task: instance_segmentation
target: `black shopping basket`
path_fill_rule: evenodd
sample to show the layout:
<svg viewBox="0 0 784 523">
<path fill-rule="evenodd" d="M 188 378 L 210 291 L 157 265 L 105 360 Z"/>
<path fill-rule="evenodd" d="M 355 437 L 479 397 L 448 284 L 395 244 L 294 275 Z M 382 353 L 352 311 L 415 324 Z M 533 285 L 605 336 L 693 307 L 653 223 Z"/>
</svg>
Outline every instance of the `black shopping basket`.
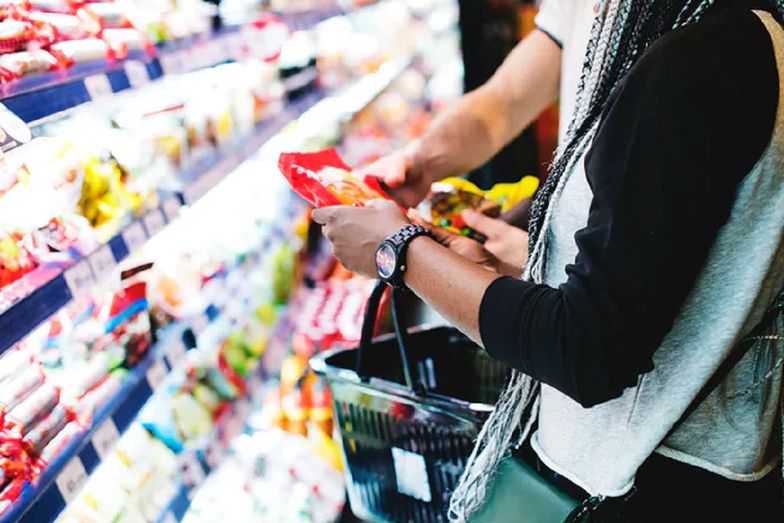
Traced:
<svg viewBox="0 0 784 523">
<path fill-rule="evenodd" d="M 483 350 L 453 328 L 443 327 L 408 331 L 401 327 L 400 299 L 392 291 L 391 308 L 396 333 L 372 339 L 378 305 L 386 285 L 378 283 L 369 300 L 359 348 L 322 353 L 311 360 L 311 366 L 319 374 L 325 376 L 331 388 L 347 469 L 348 496 L 353 512 L 360 518 L 371 521 L 428 523 L 446 521 L 449 498 L 464 468 L 482 423 L 492 410 L 493 404 L 508 375 L 507 368 L 489 357 Z"/>
</svg>

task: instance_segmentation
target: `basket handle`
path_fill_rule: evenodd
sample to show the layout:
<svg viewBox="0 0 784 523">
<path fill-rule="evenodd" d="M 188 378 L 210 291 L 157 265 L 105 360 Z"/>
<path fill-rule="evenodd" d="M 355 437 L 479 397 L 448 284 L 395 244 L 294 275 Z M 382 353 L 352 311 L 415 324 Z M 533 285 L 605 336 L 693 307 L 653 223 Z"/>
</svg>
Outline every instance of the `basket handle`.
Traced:
<svg viewBox="0 0 784 523">
<path fill-rule="evenodd" d="M 417 395 L 425 394 L 426 390 L 420 380 L 414 380 L 410 367 L 407 350 L 409 343 L 409 335 L 405 327 L 402 323 L 402 304 L 398 298 L 401 291 L 392 287 L 390 301 L 393 325 L 396 333 L 396 337 L 406 386 Z M 362 381 L 368 381 L 369 377 L 365 372 L 363 354 L 371 346 L 379 307 L 383 294 L 389 287 L 384 281 L 378 280 L 368 300 L 362 328 L 361 337 L 356 362 L 356 372 Z"/>
</svg>

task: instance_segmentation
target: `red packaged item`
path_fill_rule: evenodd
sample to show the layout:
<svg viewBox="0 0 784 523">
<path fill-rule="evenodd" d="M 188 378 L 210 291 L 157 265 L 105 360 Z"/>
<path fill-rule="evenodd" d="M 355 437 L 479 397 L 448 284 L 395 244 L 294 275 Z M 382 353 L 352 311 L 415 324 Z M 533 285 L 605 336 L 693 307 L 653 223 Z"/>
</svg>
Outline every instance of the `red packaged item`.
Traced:
<svg viewBox="0 0 784 523">
<path fill-rule="evenodd" d="M 25 478 L 16 478 L 4 487 L 0 492 L 0 515 L 2 515 L 14 502 L 22 493 L 26 482 Z"/>
<path fill-rule="evenodd" d="M 69 420 L 71 415 L 64 406 L 58 404 L 43 418 L 32 426 L 25 434 L 23 440 L 26 449 L 31 453 L 35 455 L 40 454 L 46 445 L 59 433 Z"/>
<path fill-rule="evenodd" d="M 8 53 L 24 49 L 30 41 L 34 40 L 36 36 L 35 28 L 31 23 L 23 21 L 11 19 L 6 19 L 0 23 L 0 53 Z"/>
<path fill-rule="evenodd" d="M 0 81 L 6 82 L 30 75 L 55 70 L 60 68 L 60 62 L 50 53 L 42 49 L 23 51 L 4 54 L 0 55 Z"/>
<path fill-rule="evenodd" d="M 334 148 L 312 153 L 284 153 L 280 155 L 278 165 L 280 170 L 294 191 L 316 208 L 337 205 L 363 206 L 371 200 L 383 198 L 389 199 L 375 178 L 367 176 L 363 181 L 351 174 L 351 168 L 345 164 Z"/>
</svg>

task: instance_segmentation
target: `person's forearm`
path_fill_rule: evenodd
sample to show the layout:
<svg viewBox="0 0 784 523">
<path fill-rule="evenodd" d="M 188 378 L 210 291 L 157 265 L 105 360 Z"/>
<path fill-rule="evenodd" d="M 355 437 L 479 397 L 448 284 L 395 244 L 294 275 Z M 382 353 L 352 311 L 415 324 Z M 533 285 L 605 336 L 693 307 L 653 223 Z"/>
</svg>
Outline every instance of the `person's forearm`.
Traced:
<svg viewBox="0 0 784 523">
<path fill-rule="evenodd" d="M 490 271 L 465 259 L 427 237 L 419 237 L 412 241 L 407 250 L 405 281 L 409 288 L 453 325 L 480 345 L 482 344 L 479 328 L 479 310 L 486 290 L 492 282 L 502 276 L 498 273 Z"/>
<path fill-rule="evenodd" d="M 485 163 L 524 129 L 547 107 L 557 99 L 559 90 L 561 50 L 549 37 L 537 30 L 520 42 L 489 81 L 481 87 L 467 94 L 437 118 L 426 133 L 411 147 L 415 166 L 430 175 L 434 180 L 467 172 Z"/>
</svg>

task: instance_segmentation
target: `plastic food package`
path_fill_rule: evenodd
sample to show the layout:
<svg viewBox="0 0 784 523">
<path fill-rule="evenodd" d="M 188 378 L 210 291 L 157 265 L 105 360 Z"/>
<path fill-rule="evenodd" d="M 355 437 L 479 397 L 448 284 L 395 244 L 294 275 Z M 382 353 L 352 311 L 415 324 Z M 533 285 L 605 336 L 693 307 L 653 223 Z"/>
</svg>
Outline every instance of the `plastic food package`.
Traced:
<svg viewBox="0 0 784 523">
<path fill-rule="evenodd" d="M 466 235 L 472 235 L 473 231 L 467 227 L 461 216 L 463 210 L 472 209 L 491 217 L 498 217 L 502 212 L 506 212 L 519 202 L 533 195 L 538 186 L 538 179 L 531 176 L 526 176 L 516 183 L 498 184 L 487 191 L 483 191 L 470 182 L 461 178 L 448 178 L 432 184 L 430 197 L 423 201 L 417 208 L 417 212 L 421 218 L 428 222 L 456 233 Z"/>
<path fill-rule="evenodd" d="M 316 208 L 337 205 L 363 206 L 372 199 L 389 198 L 375 178 L 367 176 L 363 181 L 351 174 L 351 168 L 344 163 L 334 148 L 312 153 L 284 153 L 280 155 L 278 167 L 294 191 Z"/>
<path fill-rule="evenodd" d="M 0 81 L 5 82 L 29 75 L 54 70 L 58 68 L 60 64 L 53 55 L 42 49 L 37 50 L 23 51 L 4 54 L 0 55 Z"/>
</svg>

